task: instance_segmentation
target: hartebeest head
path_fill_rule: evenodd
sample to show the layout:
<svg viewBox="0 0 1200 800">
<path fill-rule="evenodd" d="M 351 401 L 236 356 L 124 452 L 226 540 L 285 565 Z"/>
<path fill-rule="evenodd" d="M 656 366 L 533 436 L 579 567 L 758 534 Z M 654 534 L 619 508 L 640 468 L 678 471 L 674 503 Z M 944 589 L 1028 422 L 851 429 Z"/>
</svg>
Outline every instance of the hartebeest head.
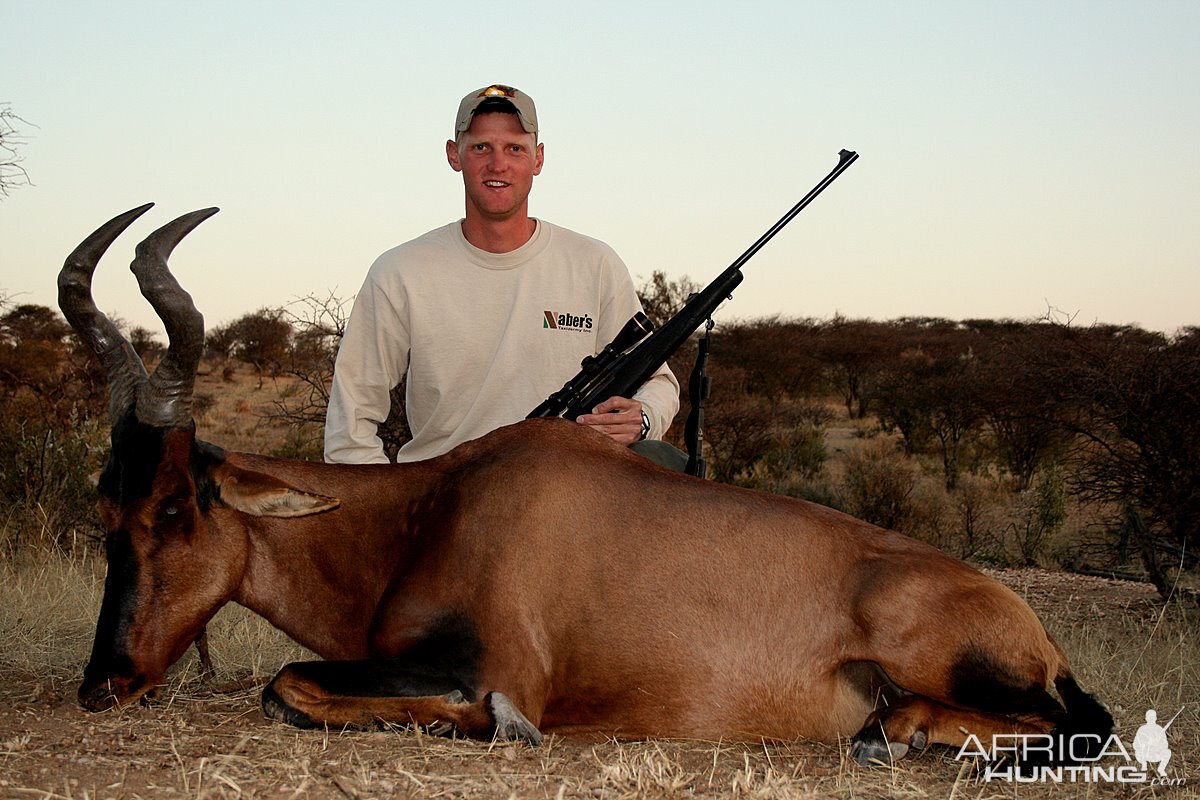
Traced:
<svg viewBox="0 0 1200 800">
<path fill-rule="evenodd" d="M 92 711 L 135 700 L 160 684 L 168 668 L 183 654 L 218 608 L 232 597 L 243 575 L 247 554 L 245 526 L 212 524 L 211 512 L 222 508 L 259 516 L 296 517 L 336 507 L 338 500 L 302 492 L 272 477 L 229 465 L 221 449 L 196 440 L 191 408 L 195 375 L 203 349 L 203 318 L 168 269 L 167 258 L 184 236 L 217 211 L 214 207 L 184 215 L 151 234 L 138 247 L 131 267 L 142 291 L 166 326 L 170 346 L 153 373 L 149 375 L 133 348 L 110 319 L 97 309 L 90 290 L 96 263 L 113 241 L 152 204 L 121 214 L 99 228 L 68 257 L 59 275 L 59 305 L 70 324 L 104 363 L 110 388 L 111 452 L 100 477 L 98 509 L 106 531 L 108 573 L 92 652 L 79 693 L 80 702 Z"/>
</svg>

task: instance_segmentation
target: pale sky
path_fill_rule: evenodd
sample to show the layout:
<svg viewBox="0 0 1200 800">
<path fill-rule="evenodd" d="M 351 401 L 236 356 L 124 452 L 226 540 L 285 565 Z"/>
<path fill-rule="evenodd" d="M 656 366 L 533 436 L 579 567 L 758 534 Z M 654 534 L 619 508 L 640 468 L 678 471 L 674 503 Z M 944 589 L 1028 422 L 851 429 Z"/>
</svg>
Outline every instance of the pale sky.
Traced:
<svg viewBox="0 0 1200 800">
<path fill-rule="evenodd" d="M 111 248 L 94 281 L 98 305 L 134 323 L 161 330 L 127 270 L 137 239 L 175 216 L 213 204 L 223 209 L 181 244 L 170 263 L 211 326 L 311 293 L 352 296 L 378 253 L 463 214 L 461 180 L 445 163 L 444 146 L 461 96 L 489 83 L 509 83 L 531 94 L 538 106 L 547 163 L 530 200 L 532 214 L 605 240 L 620 253 L 639 283 L 657 269 L 705 283 L 722 270 L 835 165 L 840 148 L 859 151 L 859 161 L 744 268 L 747 278 L 721 316 L 1034 318 L 1054 307 L 1085 322 L 1133 323 L 1168 332 L 1200 321 L 1200 1 L 804 2 L 407 3 L 403 2 L 77 2 L 0 0 L 0 101 L 37 127 L 25 126 L 24 165 L 34 183 L 0 200 L 0 293 L 15 301 L 55 305 L 55 276 L 69 250 L 103 221 L 148 200 L 158 204 Z"/>
</svg>

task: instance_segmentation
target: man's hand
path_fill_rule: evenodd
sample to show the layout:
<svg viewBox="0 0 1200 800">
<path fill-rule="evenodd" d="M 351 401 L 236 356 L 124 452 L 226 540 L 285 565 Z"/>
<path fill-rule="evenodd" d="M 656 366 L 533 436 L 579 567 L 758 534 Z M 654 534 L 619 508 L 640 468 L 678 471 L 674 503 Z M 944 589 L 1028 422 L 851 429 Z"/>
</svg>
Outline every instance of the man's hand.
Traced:
<svg viewBox="0 0 1200 800">
<path fill-rule="evenodd" d="M 576 422 L 586 425 L 608 436 L 620 444 L 627 446 L 640 440 L 642 421 L 642 404 L 636 400 L 620 397 L 611 397 L 596 406 L 591 414 L 581 415 L 576 418 Z"/>
</svg>

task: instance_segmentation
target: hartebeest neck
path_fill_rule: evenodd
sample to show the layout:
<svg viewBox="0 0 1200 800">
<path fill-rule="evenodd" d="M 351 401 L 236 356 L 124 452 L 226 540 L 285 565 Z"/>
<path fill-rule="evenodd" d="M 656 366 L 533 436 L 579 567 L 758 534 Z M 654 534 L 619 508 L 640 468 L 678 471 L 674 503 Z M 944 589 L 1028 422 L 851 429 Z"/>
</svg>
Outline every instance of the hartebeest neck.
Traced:
<svg viewBox="0 0 1200 800">
<path fill-rule="evenodd" d="M 214 509 L 214 514 L 236 514 L 237 523 L 246 527 L 248 546 L 247 570 L 234 599 L 259 614 L 301 644 L 326 658 L 362 658 L 368 656 L 368 630 L 382 596 L 416 544 L 412 521 L 414 512 L 437 487 L 440 474 L 420 465 L 373 465 L 353 466 L 277 460 L 243 454 L 229 454 L 230 461 L 245 468 L 266 472 L 299 488 L 339 498 L 342 505 L 330 512 L 292 519 L 255 518 Z"/>
</svg>

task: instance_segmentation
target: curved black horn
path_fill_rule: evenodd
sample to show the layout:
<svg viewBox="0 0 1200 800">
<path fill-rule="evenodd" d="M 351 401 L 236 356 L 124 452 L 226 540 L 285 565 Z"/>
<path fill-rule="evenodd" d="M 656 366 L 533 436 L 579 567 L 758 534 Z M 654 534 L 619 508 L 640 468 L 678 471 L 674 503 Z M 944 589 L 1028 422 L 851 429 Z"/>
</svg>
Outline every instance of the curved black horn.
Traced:
<svg viewBox="0 0 1200 800">
<path fill-rule="evenodd" d="M 182 288 L 168 269 L 167 261 L 175 246 L 199 224 L 217 212 L 218 208 L 207 208 L 184 215 L 158 229 L 138 245 L 131 269 L 137 278 L 142 293 L 152 305 L 167 329 L 169 349 L 137 397 L 137 418 L 144 423 L 162 426 L 180 426 L 189 423 L 192 415 L 192 398 L 195 375 L 204 348 L 204 323 L 189 294 Z"/>
<path fill-rule="evenodd" d="M 150 203 L 126 212 L 108 221 L 89 236 L 68 256 L 58 277 L 59 306 L 68 322 L 100 359 L 106 371 L 110 390 L 109 414 L 114 422 L 131 407 L 147 379 L 146 370 L 133 348 L 108 317 L 98 310 L 91 293 L 92 277 L 98 261 L 115 239 L 134 221 L 154 205 Z"/>
</svg>

